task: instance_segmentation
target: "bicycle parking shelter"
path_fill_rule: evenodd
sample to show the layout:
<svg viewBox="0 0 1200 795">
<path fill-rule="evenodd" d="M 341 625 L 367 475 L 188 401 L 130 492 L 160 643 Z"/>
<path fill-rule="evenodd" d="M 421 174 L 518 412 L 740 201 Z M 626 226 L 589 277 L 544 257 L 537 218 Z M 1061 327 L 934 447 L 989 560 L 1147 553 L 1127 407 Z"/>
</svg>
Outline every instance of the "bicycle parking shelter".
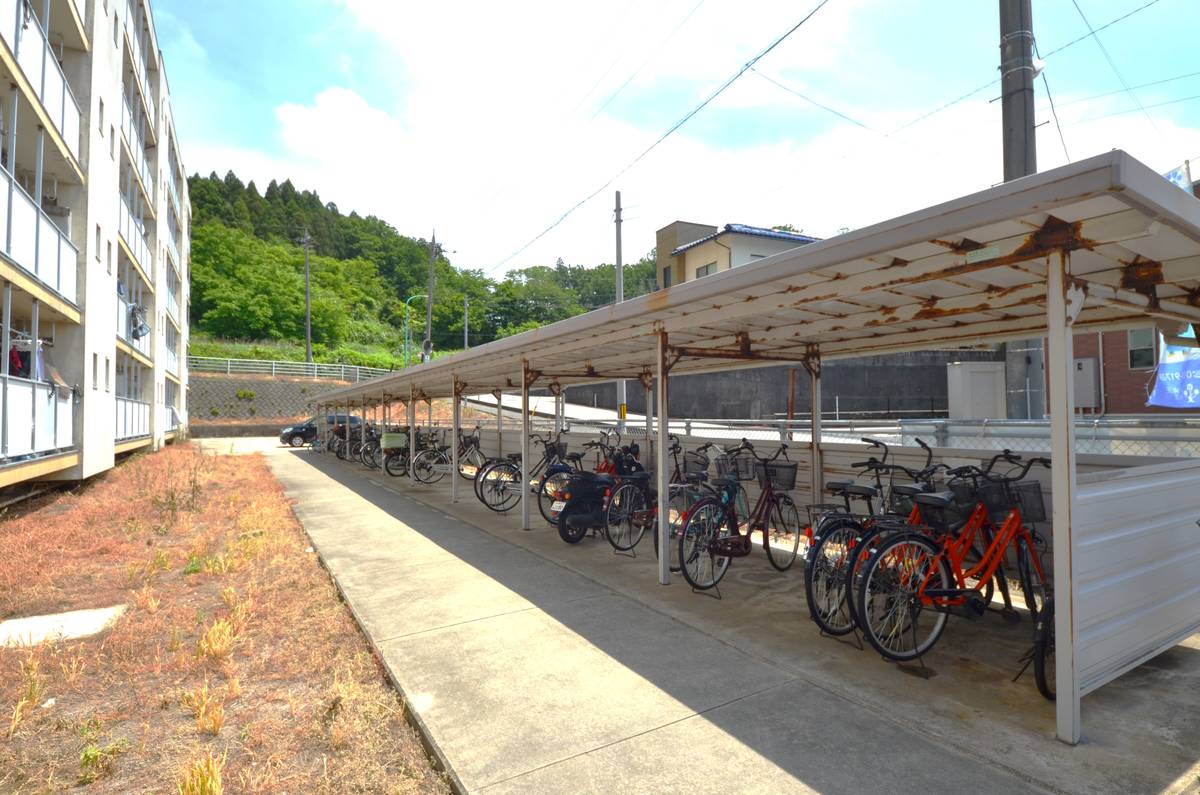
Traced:
<svg viewBox="0 0 1200 795">
<path fill-rule="evenodd" d="M 319 405 L 349 408 L 403 401 L 415 435 L 417 401 L 452 397 L 454 434 L 459 430 L 462 395 L 520 391 L 522 414 L 521 453 L 528 483 L 531 387 L 547 387 L 556 396 L 564 386 L 619 379 L 638 380 L 655 398 L 656 427 L 647 412 L 647 434 L 655 434 L 657 492 L 667 494 L 669 375 L 790 363 L 805 366 L 812 385 L 812 439 L 820 440 L 821 361 L 933 348 L 966 347 L 1032 337 L 1047 338 L 1048 407 L 1051 419 L 1051 522 L 1053 532 L 1058 738 L 1072 744 L 1080 740 L 1080 697 L 1200 630 L 1200 464 L 1183 462 L 1124 470 L 1078 481 L 1075 462 L 1073 332 L 1143 327 L 1152 322 L 1178 329 L 1200 321 L 1200 202 L 1121 150 L 1114 151 L 604 308 L 324 395 Z M 820 442 L 810 444 L 814 495 L 823 485 Z M 521 527 L 530 529 L 530 493 L 526 487 L 521 498 Z M 666 500 L 659 501 L 659 545 L 666 548 Z M 669 555 L 661 555 L 659 582 L 670 583 Z"/>
</svg>

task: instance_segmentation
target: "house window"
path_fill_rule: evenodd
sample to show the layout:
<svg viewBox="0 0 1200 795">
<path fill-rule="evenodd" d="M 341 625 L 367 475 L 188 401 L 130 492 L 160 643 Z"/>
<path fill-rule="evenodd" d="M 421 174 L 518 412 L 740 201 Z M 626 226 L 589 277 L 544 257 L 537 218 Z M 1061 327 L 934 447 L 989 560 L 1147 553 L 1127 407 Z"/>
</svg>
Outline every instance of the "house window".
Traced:
<svg viewBox="0 0 1200 795">
<path fill-rule="evenodd" d="M 663 269 L 662 276 L 662 283 L 664 288 L 672 286 L 671 277 L 671 268 L 668 266 Z"/>
<path fill-rule="evenodd" d="M 717 263 L 715 261 L 697 269 L 696 274 L 696 278 L 701 278 L 716 272 Z"/>
<path fill-rule="evenodd" d="M 99 102 L 98 119 L 100 135 L 104 134 L 103 128 L 104 126 L 104 103 L 103 99 L 100 99 Z"/>
<path fill-rule="evenodd" d="M 93 352 L 92 371 L 92 378 L 93 390 L 98 389 L 98 354 Z"/>
<path fill-rule="evenodd" d="M 99 224 L 98 224 L 95 230 L 95 256 L 97 261 L 100 261 L 101 243 L 102 232 Z"/>
<path fill-rule="evenodd" d="M 111 360 L 106 356 L 105 363 L 105 373 L 104 371 L 105 388 L 106 392 L 111 391 Z"/>
<path fill-rule="evenodd" d="M 115 160 L 115 128 L 110 124 L 110 158 Z"/>
<path fill-rule="evenodd" d="M 107 272 L 111 275 L 113 271 L 112 260 L 112 242 L 108 241 L 106 244 L 107 250 L 106 257 L 107 255 Z"/>
<path fill-rule="evenodd" d="M 1156 334 L 1154 328 L 1146 328 L 1128 331 L 1128 359 L 1129 369 L 1148 369 L 1155 367 L 1156 351 Z"/>
</svg>

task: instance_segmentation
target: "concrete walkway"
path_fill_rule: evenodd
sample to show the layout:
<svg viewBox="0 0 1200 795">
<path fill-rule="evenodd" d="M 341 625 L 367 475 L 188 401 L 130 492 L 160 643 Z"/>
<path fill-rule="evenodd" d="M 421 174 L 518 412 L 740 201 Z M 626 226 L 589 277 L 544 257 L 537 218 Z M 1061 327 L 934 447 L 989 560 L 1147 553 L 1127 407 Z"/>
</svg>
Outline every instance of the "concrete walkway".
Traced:
<svg viewBox="0 0 1200 795">
<path fill-rule="evenodd" d="M 390 484 L 374 482 L 332 457 L 283 452 L 268 459 L 295 503 L 295 511 L 433 743 L 463 790 L 471 792 L 788 792 L 863 793 L 979 791 L 994 793 L 1039 791 L 1030 781 L 934 742 L 867 707 L 824 689 L 784 668 L 404 494 Z"/>
</svg>

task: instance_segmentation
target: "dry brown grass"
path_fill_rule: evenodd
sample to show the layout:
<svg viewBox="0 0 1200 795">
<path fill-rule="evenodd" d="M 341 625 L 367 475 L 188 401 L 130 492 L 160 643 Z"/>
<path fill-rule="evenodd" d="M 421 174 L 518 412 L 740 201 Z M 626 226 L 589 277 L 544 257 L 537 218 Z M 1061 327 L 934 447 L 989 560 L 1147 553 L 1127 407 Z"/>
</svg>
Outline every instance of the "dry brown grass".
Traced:
<svg viewBox="0 0 1200 795">
<path fill-rule="evenodd" d="M 31 650 L 0 649 L 0 792 L 47 792 L 85 785 L 113 792 L 443 792 L 448 789 L 404 719 L 402 706 L 308 545 L 281 490 L 261 457 L 204 457 L 192 446 L 181 445 L 132 459 L 84 488 L 39 501 L 0 522 L 0 618 L 125 603 L 129 609 L 113 627 L 95 638 L 41 645 Z"/>
</svg>

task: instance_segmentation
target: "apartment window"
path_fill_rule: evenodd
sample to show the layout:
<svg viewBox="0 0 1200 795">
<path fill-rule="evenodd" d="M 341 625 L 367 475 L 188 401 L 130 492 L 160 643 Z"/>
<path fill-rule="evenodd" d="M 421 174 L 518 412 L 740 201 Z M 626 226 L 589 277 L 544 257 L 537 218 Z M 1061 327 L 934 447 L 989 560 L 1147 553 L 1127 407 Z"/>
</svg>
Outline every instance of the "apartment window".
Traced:
<svg viewBox="0 0 1200 795">
<path fill-rule="evenodd" d="M 115 143 L 116 139 L 115 134 L 115 128 L 110 124 L 110 133 L 109 137 L 110 143 L 110 158 L 115 160 Z"/>
<path fill-rule="evenodd" d="M 97 261 L 100 261 L 101 243 L 102 233 L 100 225 L 98 223 L 95 230 L 95 256 Z"/>
<path fill-rule="evenodd" d="M 671 286 L 671 267 L 667 267 L 663 269 L 662 276 L 662 283 L 664 288 Z"/>
<path fill-rule="evenodd" d="M 104 133 L 104 103 L 103 99 L 99 99 L 98 114 L 99 131 L 102 136 Z"/>
<path fill-rule="evenodd" d="M 107 270 L 108 274 L 112 275 L 113 269 L 112 242 L 108 241 L 106 244 Z"/>
<path fill-rule="evenodd" d="M 104 371 L 105 389 L 106 392 L 111 391 L 111 360 L 106 356 L 105 363 L 105 373 Z"/>
<path fill-rule="evenodd" d="M 715 261 L 697 269 L 696 274 L 696 278 L 701 278 L 716 272 L 717 264 Z"/>
<path fill-rule="evenodd" d="M 1148 369 L 1155 367 L 1156 351 L 1156 334 L 1154 328 L 1146 328 L 1128 331 L 1128 359 L 1129 369 Z"/>
<path fill-rule="evenodd" d="M 94 390 L 98 388 L 99 379 L 98 376 L 98 354 L 93 352 L 92 371 L 92 384 Z"/>
<path fill-rule="evenodd" d="M 119 37 L 120 28 L 118 15 L 114 9 L 113 19 L 114 29 L 113 41 L 114 39 L 114 47 L 119 48 L 120 44 Z"/>
</svg>

